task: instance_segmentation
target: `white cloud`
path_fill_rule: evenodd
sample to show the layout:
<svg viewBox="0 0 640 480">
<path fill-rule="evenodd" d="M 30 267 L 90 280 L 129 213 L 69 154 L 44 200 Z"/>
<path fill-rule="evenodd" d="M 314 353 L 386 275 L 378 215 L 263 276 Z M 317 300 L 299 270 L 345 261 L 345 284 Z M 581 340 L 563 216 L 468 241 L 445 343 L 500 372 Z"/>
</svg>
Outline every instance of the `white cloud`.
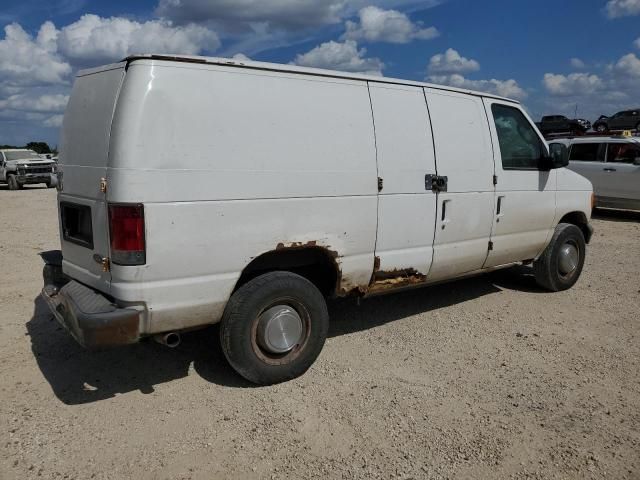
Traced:
<svg viewBox="0 0 640 480">
<path fill-rule="evenodd" d="M 640 39 L 639 37 L 636 41 L 635 39 L 634 46 L 639 49 L 640 49 Z"/>
<path fill-rule="evenodd" d="M 615 73 L 624 77 L 634 77 L 636 80 L 640 78 L 640 60 L 634 53 L 630 53 L 625 55 L 618 60 L 613 67 Z"/>
<path fill-rule="evenodd" d="M 575 68 L 576 69 L 581 69 L 586 68 L 586 66 L 585 62 L 578 58 L 574 57 L 575 58 L 571 58 L 569 64 L 570 62 L 571 67 Z"/>
<path fill-rule="evenodd" d="M 172 26 L 169 22 L 156 20 L 141 23 L 120 17 L 103 18 L 90 14 L 82 16 L 79 20 L 61 29 L 57 38 L 58 51 L 75 64 L 97 64 L 119 60 L 133 53 L 147 53 L 151 52 L 164 53 L 196 54 L 206 51 L 215 51 L 220 45 L 219 38 L 214 31 L 199 25 L 190 24 L 182 26 Z"/>
<path fill-rule="evenodd" d="M 455 50 L 449 47 L 445 53 L 434 55 L 430 60 L 428 67 L 429 74 L 460 74 L 478 71 L 480 68 L 480 64 L 475 60 L 463 57 Z"/>
<path fill-rule="evenodd" d="M 322 25 L 335 24 L 341 21 L 346 2 L 345 0 L 196 0 L 160 0 L 156 12 L 160 16 L 182 23 L 199 22 L 210 20 L 217 21 L 224 24 L 229 30 L 249 29 L 253 23 L 263 23 L 277 29 L 298 29 Z"/>
<path fill-rule="evenodd" d="M 413 40 L 427 40 L 437 37 L 439 34 L 438 30 L 433 27 L 423 28 L 422 23 L 413 23 L 406 14 L 400 12 L 395 10 L 385 10 L 372 5 L 359 10 L 359 23 L 351 21 L 346 21 L 346 32 L 342 38 L 354 40 L 365 40 L 371 42 L 407 43 Z"/>
<path fill-rule="evenodd" d="M 608 18 L 617 18 L 621 17 L 628 16 L 640 15 L 640 0 L 609 0 L 605 7 Z"/>
<path fill-rule="evenodd" d="M 378 58 L 365 57 L 366 53 L 366 48 L 359 48 L 356 42 L 352 40 L 347 40 L 342 43 L 331 41 L 321 44 L 310 51 L 304 54 L 297 55 L 293 63 L 302 66 L 337 70 L 347 72 L 368 74 L 381 76 L 384 68 L 384 63 Z"/>
<path fill-rule="evenodd" d="M 540 99 L 539 113 L 550 112 L 574 115 L 574 110 L 578 105 L 580 117 L 594 119 L 601 114 L 610 115 L 634 105 L 635 99 L 640 98 L 640 59 L 635 53 L 628 53 L 601 69 L 598 74 L 590 73 L 575 73 L 568 75 L 549 73 L 544 75 L 542 82 L 549 95 L 546 99 Z"/>
<path fill-rule="evenodd" d="M 546 73 L 543 78 L 543 84 L 548 93 L 555 96 L 565 96 L 590 94 L 603 89 L 604 83 L 600 77 L 596 75 L 587 73 L 573 73 L 566 76 L 560 74 Z"/>
<path fill-rule="evenodd" d="M 0 85 L 17 86 L 56 84 L 65 83 L 71 73 L 71 66 L 56 53 L 55 47 L 52 43 L 52 30 L 56 30 L 51 22 L 47 22 L 42 25 L 36 39 L 31 36 L 19 25 L 15 23 L 5 26 L 5 38 L 0 41 Z"/>
<path fill-rule="evenodd" d="M 236 53 L 236 54 L 232 56 L 233 61 L 234 60 L 241 61 L 249 61 L 251 60 L 249 57 L 242 53 Z"/>
<path fill-rule="evenodd" d="M 463 75 L 457 74 L 441 75 L 430 76 L 426 79 L 432 83 L 451 86 L 463 89 L 476 90 L 514 99 L 519 100 L 527 98 L 528 94 L 514 79 L 502 80 L 493 79 L 485 80 L 484 79 L 478 80 L 467 79 Z"/>
<path fill-rule="evenodd" d="M 363 7 L 374 6 L 386 9 L 397 9 L 404 6 L 415 6 L 415 0 L 159 0 L 156 10 L 157 15 L 180 24 L 189 23 L 212 23 L 221 31 L 233 34 L 251 31 L 260 33 L 271 32 L 298 32 L 312 28 L 338 24 L 354 15 Z M 427 9 L 439 4 L 443 0 L 421 0 L 420 9 Z"/>
<path fill-rule="evenodd" d="M 42 122 L 45 127 L 58 128 L 62 126 L 63 119 L 63 115 L 59 114 L 50 117 L 46 119 Z"/>
<path fill-rule="evenodd" d="M 70 96 L 61 94 L 48 94 L 37 96 L 26 94 L 11 95 L 5 100 L 0 100 L 0 108 L 5 109 L 32 112 L 63 112 Z"/>
</svg>

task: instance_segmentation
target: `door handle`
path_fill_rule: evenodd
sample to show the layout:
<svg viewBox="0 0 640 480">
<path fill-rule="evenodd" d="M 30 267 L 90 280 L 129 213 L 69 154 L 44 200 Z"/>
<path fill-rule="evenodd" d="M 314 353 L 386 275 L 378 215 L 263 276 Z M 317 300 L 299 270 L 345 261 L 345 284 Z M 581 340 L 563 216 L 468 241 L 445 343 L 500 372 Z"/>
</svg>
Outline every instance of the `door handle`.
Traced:
<svg viewBox="0 0 640 480">
<path fill-rule="evenodd" d="M 616 170 L 615 168 L 607 167 L 603 168 L 603 171 L 608 172 L 615 172 Z"/>
<path fill-rule="evenodd" d="M 499 222 L 501 217 L 503 216 L 502 211 L 503 201 L 505 197 L 506 196 L 498 196 L 496 210 L 496 222 Z"/>
<path fill-rule="evenodd" d="M 447 205 L 450 201 L 450 199 L 446 199 L 448 200 L 443 200 L 442 204 L 441 221 L 441 228 L 444 229 L 449 222 L 450 224 L 450 220 L 451 219 L 447 218 Z"/>
</svg>

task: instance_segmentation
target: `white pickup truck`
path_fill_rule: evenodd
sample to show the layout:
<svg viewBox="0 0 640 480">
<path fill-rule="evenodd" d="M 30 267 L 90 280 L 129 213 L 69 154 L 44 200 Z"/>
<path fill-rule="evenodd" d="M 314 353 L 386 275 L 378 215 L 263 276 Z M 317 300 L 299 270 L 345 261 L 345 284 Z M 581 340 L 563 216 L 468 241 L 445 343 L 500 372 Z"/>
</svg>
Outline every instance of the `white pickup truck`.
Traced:
<svg viewBox="0 0 640 480">
<path fill-rule="evenodd" d="M 22 189 L 25 184 L 32 184 L 45 183 L 48 188 L 52 188 L 57 185 L 56 164 L 54 160 L 44 158 L 32 150 L 22 149 L 4 149 L 0 151 L 0 183 L 7 183 L 9 190 L 15 190 Z"/>
<path fill-rule="evenodd" d="M 220 340 L 228 361 L 243 377 L 262 385 L 298 377 L 310 367 L 323 347 L 329 326 L 326 297 L 367 296 L 432 284 L 519 264 L 531 264 L 540 285 L 552 292 L 569 288 L 579 279 L 591 233 L 592 184 L 565 168 L 568 161 L 565 146 L 550 147 L 517 101 L 486 94 L 423 83 L 282 65 L 212 58 L 146 55 L 78 73 L 63 121 L 59 199 L 62 250 L 45 254 L 43 295 L 55 316 L 81 344 L 93 348 L 133 343 L 151 335 L 168 345 L 177 345 L 180 332 L 220 322 Z"/>
</svg>

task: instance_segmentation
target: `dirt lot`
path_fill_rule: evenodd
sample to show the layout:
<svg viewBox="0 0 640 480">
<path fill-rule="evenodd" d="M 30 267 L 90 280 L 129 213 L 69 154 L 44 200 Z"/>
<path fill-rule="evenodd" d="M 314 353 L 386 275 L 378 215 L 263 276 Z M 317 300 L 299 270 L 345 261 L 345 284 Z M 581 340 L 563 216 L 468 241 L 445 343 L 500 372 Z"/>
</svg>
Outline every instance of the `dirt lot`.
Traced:
<svg viewBox="0 0 640 480">
<path fill-rule="evenodd" d="M 317 364 L 301 379 L 269 388 L 253 388 L 232 372 L 219 349 L 216 328 L 187 335 L 179 349 L 171 350 L 150 342 L 128 348 L 98 353 L 85 352 L 55 323 L 37 297 L 41 286 L 41 263 L 37 252 L 58 247 L 55 191 L 32 188 L 14 193 L 0 188 L 0 479 L 57 478 L 215 479 L 220 478 L 640 478 L 640 215 L 599 215 L 583 278 L 573 290 L 555 295 L 538 290 L 526 270 L 503 272 L 441 286 L 369 300 L 358 306 L 351 300 L 330 305 L 332 321 L 331 335 Z"/>
</svg>

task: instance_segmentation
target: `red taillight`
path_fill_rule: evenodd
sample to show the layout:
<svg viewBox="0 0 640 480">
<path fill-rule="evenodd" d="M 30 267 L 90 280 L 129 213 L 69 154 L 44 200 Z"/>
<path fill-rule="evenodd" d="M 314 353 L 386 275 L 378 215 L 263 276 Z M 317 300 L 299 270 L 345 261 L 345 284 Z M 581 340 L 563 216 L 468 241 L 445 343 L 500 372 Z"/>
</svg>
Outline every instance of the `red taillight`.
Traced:
<svg viewBox="0 0 640 480">
<path fill-rule="evenodd" d="M 144 208 L 142 204 L 125 205 L 119 204 L 109 205 L 109 219 L 111 246 L 111 259 L 113 263 L 121 265 L 142 265 L 146 263 L 145 240 Z"/>
</svg>

